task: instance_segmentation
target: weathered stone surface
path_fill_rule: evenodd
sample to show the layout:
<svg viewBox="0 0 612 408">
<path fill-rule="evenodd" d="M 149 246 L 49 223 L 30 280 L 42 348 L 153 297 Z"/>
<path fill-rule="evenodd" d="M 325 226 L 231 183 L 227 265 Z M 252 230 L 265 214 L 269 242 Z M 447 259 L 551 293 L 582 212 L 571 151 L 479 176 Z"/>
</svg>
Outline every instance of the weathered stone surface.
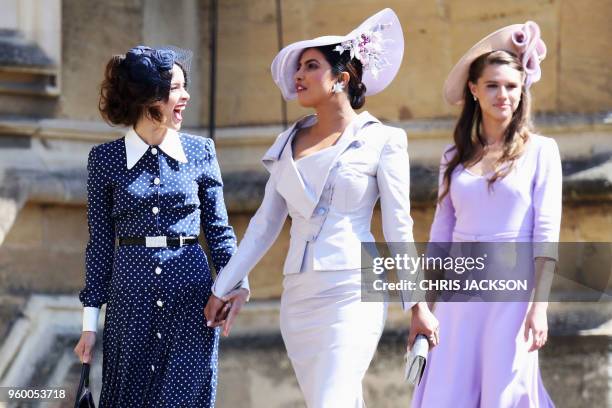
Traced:
<svg viewBox="0 0 612 408">
<path fill-rule="evenodd" d="M 612 7 L 609 3 L 593 0 L 579 4 L 569 1 L 517 1 L 510 4 L 500 0 L 486 2 L 486 7 L 479 1 L 448 0 L 428 3 L 396 0 L 386 4 L 397 12 L 403 27 L 406 47 L 403 64 L 394 82 L 383 93 L 369 98 L 366 108 L 379 117 L 390 120 L 441 117 L 456 113 L 456 109 L 446 106 L 441 98 L 441 88 L 448 72 L 461 55 L 476 41 L 501 26 L 533 20 L 539 23 L 549 52 L 542 65 L 544 73 L 542 80 L 532 89 L 535 109 L 542 112 L 597 112 L 612 107 L 610 55 L 602 51 L 611 35 L 607 19 Z M 252 124 L 279 124 L 282 120 L 282 99 L 270 76 L 269 66 L 279 47 L 276 2 L 271 0 L 241 1 L 219 1 L 218 31 L 217 124 L 222 127 Z M 55 101 L 36 98 L 46 116 L 69 117 L 73 119 L 97 119 L 98 88 L 102 78 L 104 66 L 112 54 L 123 53 L 126 49 L 147 39 L 157 39 L 161 35 L 145 22 L 151 6 L 141 0 L 117 0 L 87 4 L 73 0 L 62 2 L 62 35 L 61 96 L 57 108 Z M 347 1 L 309 0 L 297 2 L 281 2 L 283 44 L 326 34 L 345 34 L 382 6 L 365 0 Z M 189 26 L 199 40 L 194 50 L 197 66 L 195 87 L 190 90 L 200 106 L 190 123 L 202 126 L 208 124 L 210 42 L 208 2 L 197 2 L 198 27 Z M 6 107 L 7 113 L 27 112 L 28 98 L 11 96 Z M 286 105 L 290 122 L 308 111 L 291 102 Z M 182 15 L 178 10 L 174 17 L 179 25 Z M 11 109 L 23 100 L 22 109 Z"/>
<path fill-rule="evenodd" d="M 19 228 L 11 228 L 9 233 L 6 238 L 12 247 L 17 248 L 39 248 L 43 246 L 43 207 L 36 205 L 25 205 L 19 212 L 15 222 L 18 224 Z"/>
<path fill-rule="evenodd" d="M 90 3 L 77 0 L 62 1 L 62 82 L 59 112 L 56 116 L 85 120 L 100 120 L 98 110 L 99 86 L 102 81 L 105 67 L 112 55 L 124 53 L 128 49 L 142 42 L 143 12 L 143 0 L 116 0 Z"/>
<path fill-rule="evenodd" d="M 564 205 L 561 235 L 560 241 L 565 242 L 612 242 L 612 205 L 609 203 L 596 203 L 592 202 L 581 205 L 579 201 Z"/>
<path fill-rule="evenodd" d="M 582 201 L 590 200 L 609 200 L 612 196 L 612 157 L 605 155 L 594 156 L 592 162 L 598 163 L 593 166 L 577 172 L 567 177 L 564 185 L 566 198 L 575 198 Z M 566 167 L 571 167 L 573 163 L 566 163 Z"/>
<path fill-rule="evenodd" d="M 24 295 L 32 293 L 64 294 L 69 293 L 77 294 L 84 284 L 84 249 L 79 246 L 68 251 L 52 250 L 44 248 L 29 248 L 25 249 L 13 248 L 9 242 L 0 247 L 0 292 L 3 293 Z"/>
<path fill-rule="evenodd" d="M 282 285 L 283 277 L 282 272 L 284 260 L 288 251 L 289 245 L 289 221 L 286 221 L 285 225 L 274 245 L 270 249 L 249 275 L 251 289 L 254 285 L 258 287 L 257 292 L 257 299 L 275 299 L 279 298 L 282 291 Z M 252 213 L 230 213 L 230 223 L 234 228 L 236 235 L 240 242 L 249 223 Z"/>
<path fill-rule="evenodd" d="M 535 109 L 542 112 L 559 111 L 584 111 L 595 112 L 612 107 L 610 88 L 606 83 L 609 73 L 608 54 L 599 52 L 606 47 L 597 43 L 610 37 L 608 25 L 605 20 L 610 11 L 610 4 L 591 1 L 590 6 L 574 5 L 567 1 L 554 2 L 548 1 L 487 2 L 486 7 L 479 1 L 448 0 L 434 3 L 425 3 L 414 1 L 393 1 L 386 4 L 397 12 L 403 27 L 406 45 L 404 61 L 398 75 L 390 87 L 379 95 L 369 98 L 366 108 L 381 118 L 397 120 L 446 116 L 457 111 L 445 105 L 441 96 L 441 87 L 450 69 L 466 50 L 485 35 L 505 25 L 533 20 L 540 24 L 549 52 L 542 66 L 544 74 L 542 80 L 532 88 Z M 367 16 L 379 10 L 381 6 L 364 0 L 327 2 L 319 0 L 282 3 L 283 39 L 285 44 L 326 34 L 346 34 Z M 277 91 L 271 81 L 268 70 L 252 71 L 247 67 L 252 82 L 260 85 L 259 93 L 246 97 L 241 94 L 242 90 L 230 91 L 225 99 L 241 99 L 240 112 L 230 109 L 231 117 L 222 117 L 221 126 L 238 124 L 242 118 L 257 119 L 254 123 L 272 123 L 264 121 L 272 114 L 278 119 L 281 112 Z M 264 41 L 273 45 L 253 57 L 253 65 L 269 64 L 276 52 L 276 33 L 273 28 Z M 259 23 L 245 18 L 239 32 L 249 32 L 261 40 Z M 276 21 L 274 13 L 266 14 L 273 2 L 256 2 L 252 7 L 269 16 L 272 29 Z M 290 122 L 308 111 L 290 101 L 287 107 Z M 246 10 L 243 6 L 229 1 L 222 10 L 228 16 Z M 261 93 L 268 96 L 264 111 L 256 101 Z M 597 96 L 595 101 L 582 85 L 585 79 Z M 219 58 L 221 62 L 227 53 L 233 54 L 237 51 L 233 48 L 220 51 Z M 571 20 L 575 9 L 579 18 L 590 22 L 578 24 Z M 594 10 L 599 10 L 595 19 L 589 18 Z M 578 98 L 573 97 L 574 92 L 581 94 Z M 241 8 L 232 13 L 230 8 Z M 566 85 L 566 80 L 571 78 L 571 84 Z M 220 12 L 220 24 L 224 23 Z M 578 30 L 583 34 L 575 35 Z"/>
<path fill-rule="evenodd" d="M 82 260 L 86 244 L 89 238 L 87 226 L 86 208 L 79 206 L 44 206 L 42 213 L 43 218 L 41 224 L 43 236 L 44 247 L 49 251 L 55 251 L 69 254 L 76 253 L 80 255 L 78 260 Z"/>
<path fill-rule="evenodd" d="M 22 296 L 11 296 L 3 294 L 0 294 L 0 339 L 6 339 L 13 323 L 21 314 L 26 304 L 27 298 Z"/>
<path fill-rule="evenodd" d="M 217 120 L 219 126 L 271 123 L 278 123 L 281 119 L 281 97 L 269 73 L 270 63 L 278 50 L 276 28 L 275 2 L 267 0 L 254 0 L 246 2 L 239 0 L 227 0 L 218 2 L 218 31 L 217 44 L 218 48 L 217 83 Z M 208 32 L 209 28 L 208 20 L 204 20 L 201 45 L 207 46 L 209 38 Z M 202 78 L 206 91 L 201 98 L 208 98 L 208 76 Z M 208 111 L 201 116 L 208 119 Z M 204 1 L 203 6 L 210 4 Z"/>
<path fill-rule="evenodd" d="M 206 96 L 199 94 L 200 81 L 206 80 L 207 76 L 202 76 L 200 72 L 200 65 L 203 61 L 199 49 L 205 47 L 206 43 L 201 43 L 200 33 L 206 29 L 208 21 L 199 19 L 199 10 L 203 2 L 196 0 L 183 0 L 179 2 L 169 2 L 165 0 L 148 0 L 143 2 L 143 15 L 142 42 L 154 46 L 174 45 L 184 49 L 196 51 L 189 63 L 187 82 L 188 93 L 193 93 L 194 97 L 189 100 L 189 108 L 183 112 L 183 126 L 199 126 L 203 119 L 201 105 Z M 180 24 L 169 24 L 169 15 L 173 21 L 180 21 Z"/>
<path fill-rule="evenodd" d="M 6 196 L 14 198 L 23 196 L 28 200 L 46 203 L 81 204 L 86 203 L 86 170 L 83 168 L 79 169 L 62 171 L 50 171 L 27 169 L 7 169 L 4 178 Z"/>
<path fill-rule="evenodd" d="M 0 96 L 0 105 L 2 108 L 2 114 L 7 115 L 18 116 L 25 115 L 36 118 L 45 117 L 50 117 L 56 115 L 57 111 L 57 99 L 53 98 L 43 97 L 37 95 L 4 94 L 3 92 Z"/>
<path fill-rule="evenodd" d="M 559 15 L 556 23 L 559 34 L 559 48 L 557 52 L 559 61 L 558 74 L 559 84 L 556 109 L 560 111 L 581 112 L 603 110 L 609 109 L 612 105 L 612 54 L 607 52 L 612 34 L 612 26 L 609 19 L 612 14 L 612 3 L 608 1 L 589 0 L 579 2 L 569 1 L 559 1 Z"/>
<path fill-rule="evenodd" d="M 26 40 L 20 35 L 18 31 L 14 30 L 0 29 L 0 65 L 7 66 L 30 67 L 50 67 L 55 66 L 53 62 L 44 52 L 40 47 L 34 43 Z"/>
</svg>

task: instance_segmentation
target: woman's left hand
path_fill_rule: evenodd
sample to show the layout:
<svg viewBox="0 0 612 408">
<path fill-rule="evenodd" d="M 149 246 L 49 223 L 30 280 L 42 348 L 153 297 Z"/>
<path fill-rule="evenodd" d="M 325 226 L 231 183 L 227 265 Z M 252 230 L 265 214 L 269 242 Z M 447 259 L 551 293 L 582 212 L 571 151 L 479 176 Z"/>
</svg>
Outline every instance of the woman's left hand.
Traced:
<svg viewBox="0 0 612 408">
<path fill-rule="evenodd" d="M 524 337 L 525 341 L 529 342 L 529 333 L 531 330 L 532 336 L 532 343 L 528 351 L 531 352 L 539 349 L 545 345 L 548 335 L 547 312 L 547 302 L 533 302 L 527 314 L 525 322 Z"/>
<path fill-rule="evenodd" d="M 208 327 L 216 327 L 224 323 L 224 318 L 219 318 L 219 316 L 223 316 L 225 314 L 227 306 L 225 301 L 223 299 L 219 298 L 212 293 L 205 307 L 204 312 L 206 323 Z"/>
</svg>

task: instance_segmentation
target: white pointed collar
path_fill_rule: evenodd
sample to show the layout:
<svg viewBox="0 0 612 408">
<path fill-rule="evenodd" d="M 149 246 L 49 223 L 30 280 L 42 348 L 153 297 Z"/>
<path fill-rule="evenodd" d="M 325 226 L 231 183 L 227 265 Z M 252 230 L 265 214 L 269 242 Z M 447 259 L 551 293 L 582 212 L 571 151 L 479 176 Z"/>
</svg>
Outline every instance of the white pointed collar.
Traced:
<svg viewBox="0 0 612 408">
<path fill-rule="evenodd" d="M 127 164 L 127 168 L 130 169 L 135 165 L 146 152 L 150 146 L 142 140 L 140 136 L 136 133 L 134 129 L 130 128 L 125 136 L 125 144 Z M 162 142 L 158 147 L 168 155 L 174 159 L 182 163 L 186 163 L 187 159 L 178 133 L 174 130 L 168 129 Z"/>
<path fill-rule="evenodd" d="M 317 115 L 309 115 L 299 120 L 286 130 L 279 135 L 273 144 L 263 156 L 262 161 L 265 167 L 269 170 L 272 163 L 279 160 L 284 148 L 286 144 L 293 136 L 295 128 L 305 127 L 310 126 L 315 123 L 317 119 Z M 349 143 L 362 127 L 371 122 L 379 122 L 379 120 L 366 111 L 360 113 L 350 122 L 345 131 L 346 135 L 343 134 L 338 142 L 339 145 Z"/>
</svg>

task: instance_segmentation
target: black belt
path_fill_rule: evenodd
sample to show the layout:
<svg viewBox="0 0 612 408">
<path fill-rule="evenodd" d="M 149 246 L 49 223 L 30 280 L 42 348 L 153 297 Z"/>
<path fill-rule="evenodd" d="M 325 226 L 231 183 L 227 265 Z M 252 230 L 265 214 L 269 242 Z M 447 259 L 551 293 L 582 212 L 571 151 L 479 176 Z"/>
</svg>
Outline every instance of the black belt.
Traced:
<svg viewBox="0 0 612 408">
<path fill-rule="evenodd" d="M 197 243 L 198 241 L 198 237 L 188 236 L 173 237 L 161 236 L 155 236 L 151 237 L 120 237 L 118 240 L 120 246 L 133 245 L 139 245 L 149 247 L 180 247 Z"/>
</svg>

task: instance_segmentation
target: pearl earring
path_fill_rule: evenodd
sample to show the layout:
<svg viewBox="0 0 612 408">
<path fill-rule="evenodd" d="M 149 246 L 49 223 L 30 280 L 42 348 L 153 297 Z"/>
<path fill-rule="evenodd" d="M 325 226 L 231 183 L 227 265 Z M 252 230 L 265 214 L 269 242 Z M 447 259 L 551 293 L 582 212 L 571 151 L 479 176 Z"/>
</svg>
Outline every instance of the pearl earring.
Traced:
<svg viewBox="0 0 612 408">
<path fill-rule="evenodd" d="M 476 95 L 473 94 L 473 98 L 475 102 L 476 101 L 478 100 L 476 96 Z"/>
<path fill-rule="evenodd" d="M 344 91 L 344 84 L 341 82 L 337 82 L 333 85 L 332 90 L 332 92 L 335 93 L 340 93 Z"/>
</svg>

